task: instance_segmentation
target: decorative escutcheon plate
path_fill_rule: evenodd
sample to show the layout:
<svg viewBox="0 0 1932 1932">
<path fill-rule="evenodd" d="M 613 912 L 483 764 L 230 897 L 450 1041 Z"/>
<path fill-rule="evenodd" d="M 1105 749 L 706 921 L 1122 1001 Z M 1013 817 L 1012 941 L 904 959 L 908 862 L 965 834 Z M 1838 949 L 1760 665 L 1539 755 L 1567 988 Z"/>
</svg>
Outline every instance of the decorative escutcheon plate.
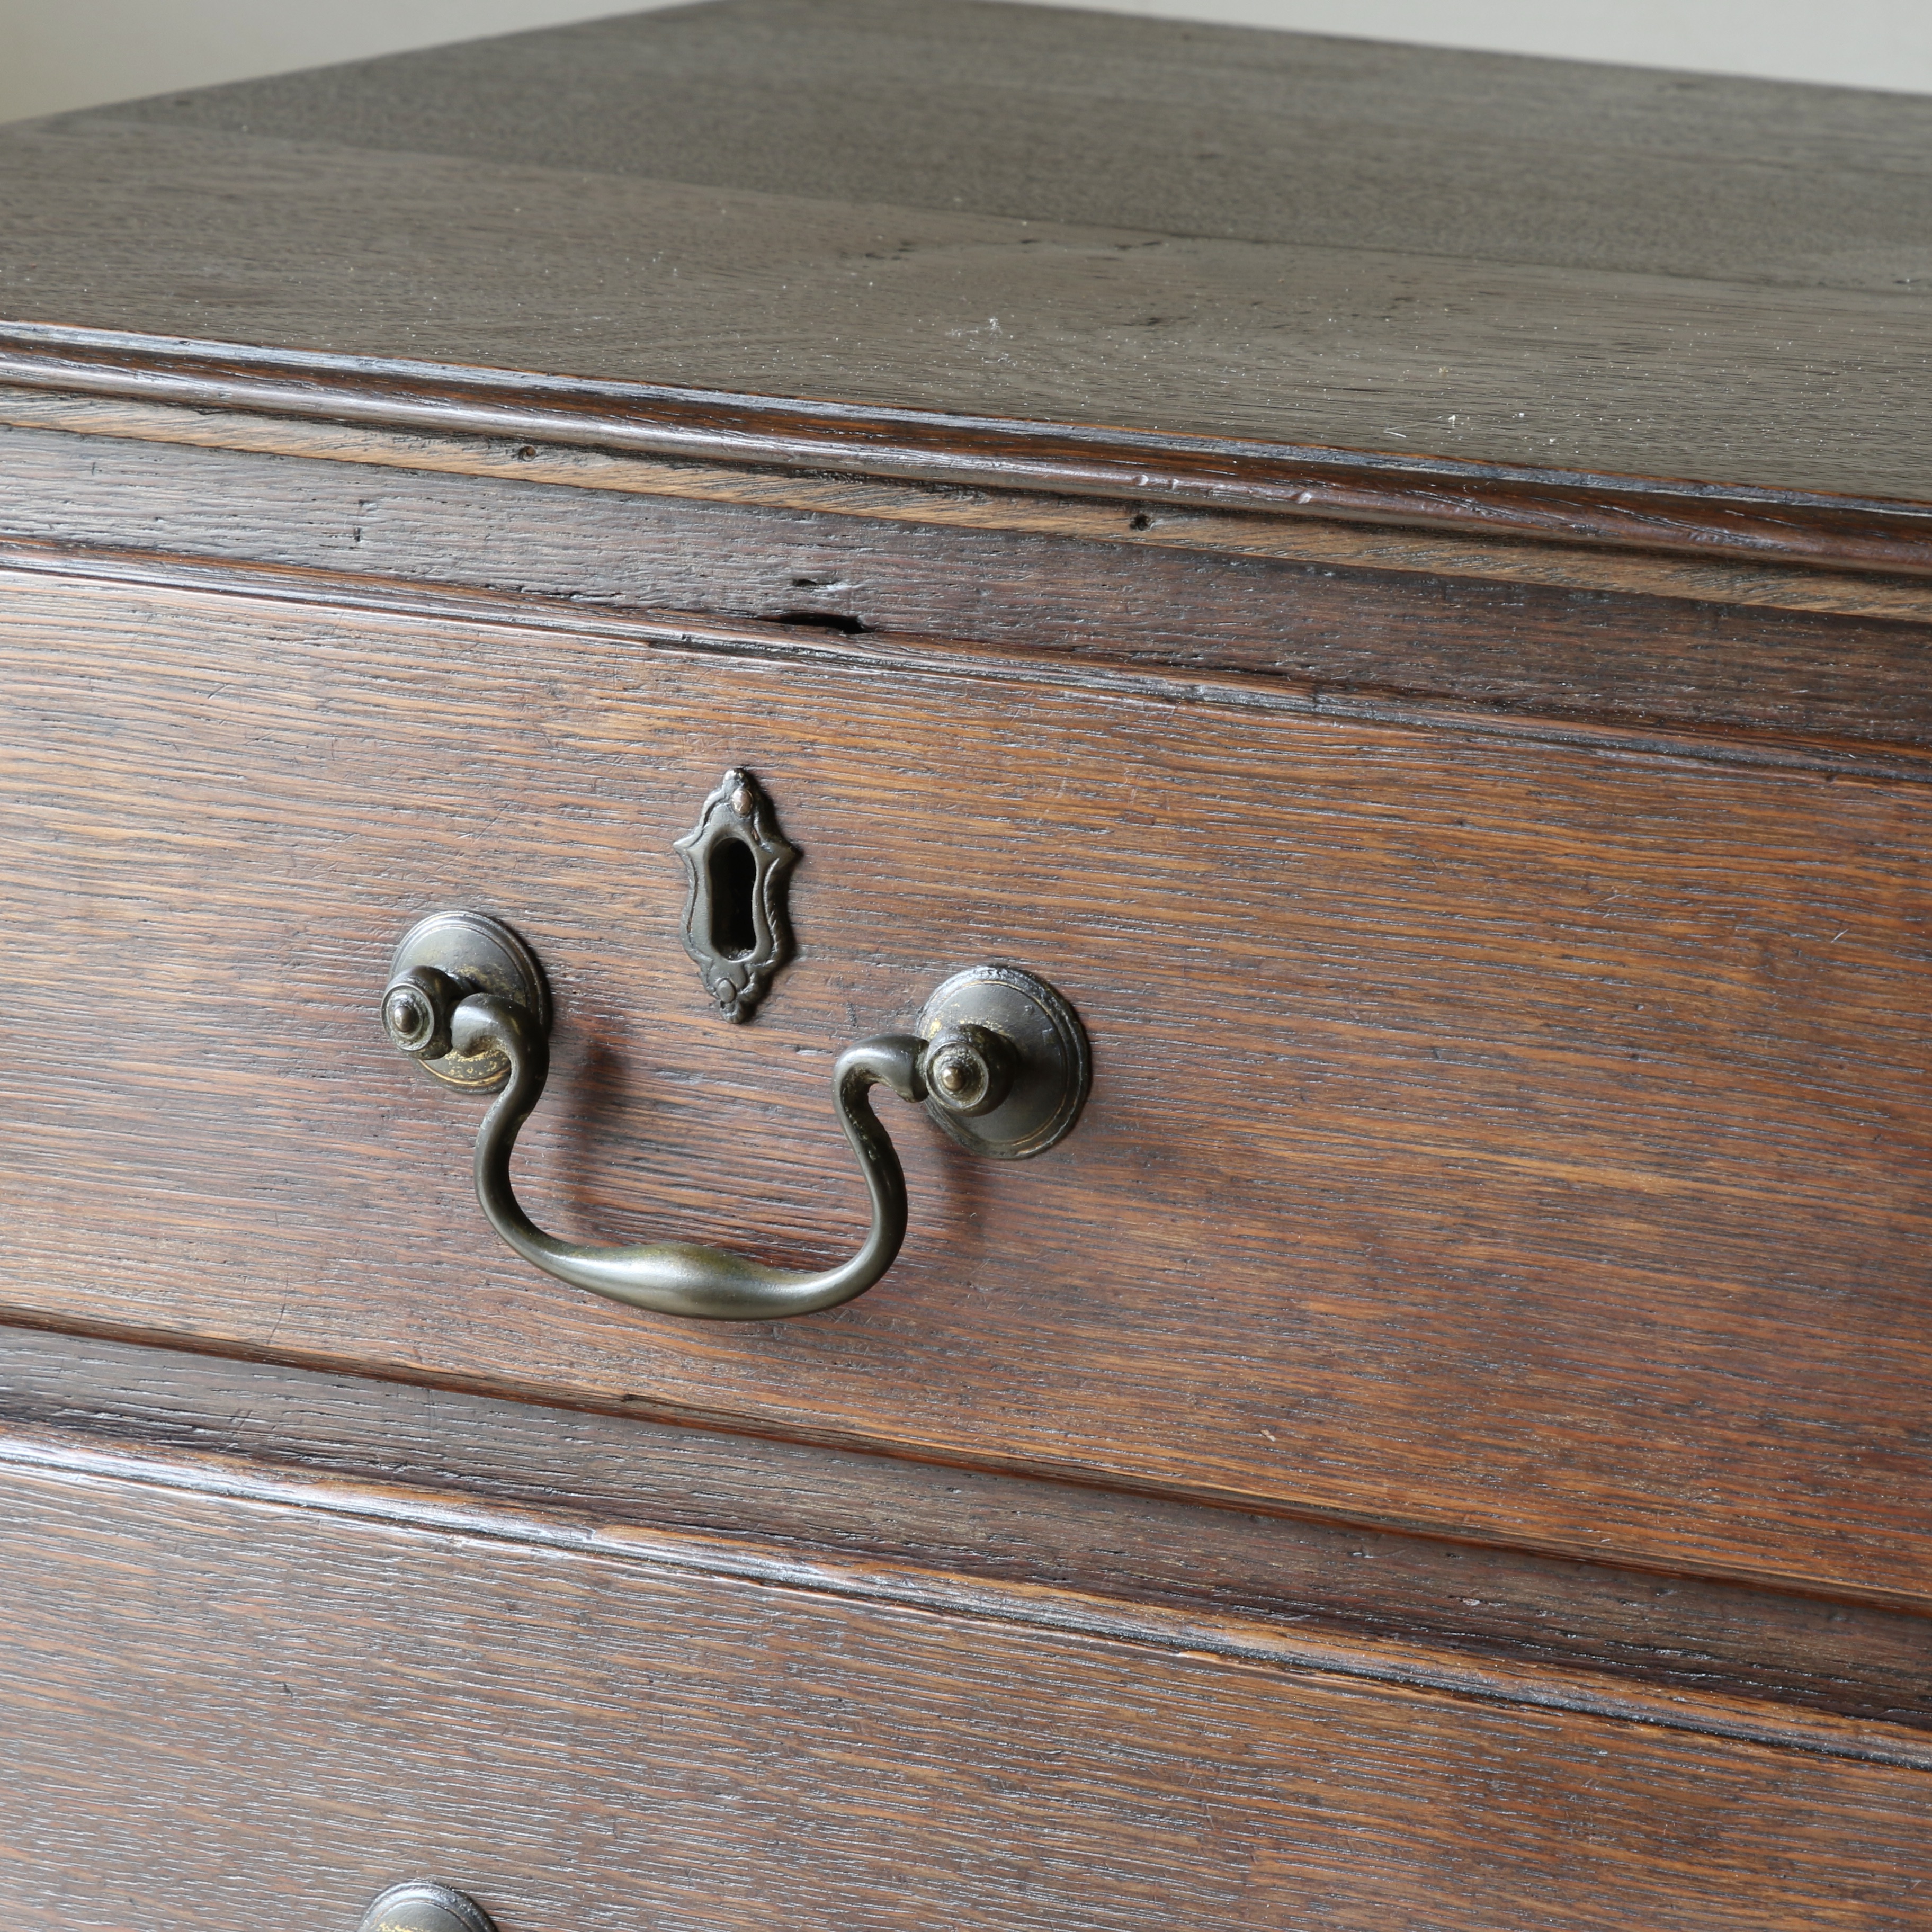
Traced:
<svg viewBox="0 0 1932 1932">
<path fill-rule="evenodd" d="M 750 772 L 734 768 L 706 800 L 697 826 L 674 844 L 686 872 L 688 888 L 682 927 L 684 944 L 711 995 L 728 1020 L 747 1022 L 791 952 L 791 938 L 784 903 L 785 878 L 800 855 L 780 830 L 772 804 Z"/>
</svg>

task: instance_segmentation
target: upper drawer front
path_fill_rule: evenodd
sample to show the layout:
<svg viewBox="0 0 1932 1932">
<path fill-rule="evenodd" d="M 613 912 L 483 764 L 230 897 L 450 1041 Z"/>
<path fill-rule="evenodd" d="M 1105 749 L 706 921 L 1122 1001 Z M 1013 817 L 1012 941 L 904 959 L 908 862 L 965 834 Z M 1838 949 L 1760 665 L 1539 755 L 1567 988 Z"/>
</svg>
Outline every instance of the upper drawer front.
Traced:
<svg viewBox="0 0 1932 1932">
<path fill-rule="evenodd" d="M 1322 719 L 1244 705 L 658 647 L 614 628 L 568 638 L 495 624 L 21 577 L 4 607 L 10 784 L 0 910 L 14 959 L 7 1300 L 15 1310 L 467 1382 L 764 1419 L 776 1426 L 1635 1558 L 1917 1593 L 1932 1555 L 1932 1346 L 1927 1342 L 1925 795 L 1916 787 Z M 1094 1042 L 1094 1096 L 1077 1132 L 1032 1164 L 976 1163 L 886 1098 L 911 1190 L 911 1237 L 884 1283 L 838 1313 L 778 1324 L 712 1325 L 634 1313 L 530 1273 L 484 1226 L 467 1174 L 479 1105 L 435 1089 L 382 1040 L 374 1016 L 392 944 L 419 912 L 472 904 L 509 920 L 538 948 L 558 998 L 556 1072 L 518 1155 L 517 1184 L 539 1219 L 581 1238 L 705 1240 L 795 1265 L 850 1248 L 863 1199 L 829 1106 L 831 1059 L 850 1041 L 905 1024 L 946 973 L 986 959 L 1042 972 L 1076 1002 Z M 722 1021 L 679 942 L 683 876 L 669 846 L 731 764 L 757 772 L 804 855 L 790 896 L 800 952 L 752 1027 Z"/>
</svg>

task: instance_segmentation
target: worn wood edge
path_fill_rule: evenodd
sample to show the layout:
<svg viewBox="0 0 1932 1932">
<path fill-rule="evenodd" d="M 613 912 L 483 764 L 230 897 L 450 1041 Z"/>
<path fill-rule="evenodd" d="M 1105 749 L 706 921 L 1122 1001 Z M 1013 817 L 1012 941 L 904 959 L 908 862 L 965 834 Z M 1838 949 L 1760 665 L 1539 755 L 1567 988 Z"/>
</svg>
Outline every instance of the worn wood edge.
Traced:
<svg viewBox="0 0 1932 1932">
<path fill-rule="evenodd" d="M 1097 502 L 1009 489 L 976 488 L 704 463 L 500 436 L 420 431 L 50 391 L 0 388 L 0 424 L 23 429 L 770 508 L 1399 573 L 1678 598 L 1696 602 L 1932 622 L 1932 581 L 1808 565 L 1757 563 L 1544 542 L 1476 537 L 1451 530 L 1434 533 L 1304 516 Z"/>
<path fill-rule="evenodd" d="M 452 622 L 615 642 L 639 648 L 861 669 L 955 686 L 962 680 L 1028 684 L 1126 702 L 1293 715 L 1338 724 L 1364 724 L 1735 766 L 1767 767 L 1885 782 L 1932 783 L 1932 749 L 1733 728 L 1624 723 L 1552 709 L 1514 710 L 1351 686 L 1343 690 L 1273 672 L 1115 664 L 956 638 L 914 637 L 885 632 L 853 634 L 758 620 L 586 604 L 554 596 L 436 584 L 290 565 L 259 564 L 77 544 L 60 540 L 0 536 L 0 573 L 26 583 L 50 576 L 160 597 L 220 598 L 344 610 L 378 620 Z"/>
<path fill-rule="evenodd" d="M 886 1561 L 800 1552 L 796 1547 L 664 1527 L 587 1522 L 579 1511 L 460 1502 L 444 1495 L 352 1477 L 298 1477 L 208 1451 L 155 1454 L 74 1444 L 50 1431 L 0 1433 L 0 1468 L 79 1486 L 109 1480 L 274 1508 L 649 1565 L 658 1573 L 727 1578 L 767 1589 L 882 1604 L 952 1618 L 1200 1657 L 1220 1664 L 1370 1683 L 1390 1691 L 1549 1709 L 1834 1757 L 1932 1770 L 1932 1742 L 1922 1732 L 1723 1694 L 1659 1694 L 1609 1686 L 1598 1674 L 1551 1665 L 1515 1666 L 1403 1642 L 1352 1643 L 1249 1617 L 1192 1612 L 1059 1587 L 1006 1582 Z"/>
<path fill-rule="evenodd" d="M 683 460 L 1189 507 L 1450 530 L 1477 535 L 1914 574 L 1932 574 L 1932 504 L 1772 490 L 1747 484 L 1537 469 L 1434 456 L 1252 442 L 604 381 L 10 321 L 0 323 L 0 383 L 211 410 L 548 442 Z"/>
</svg>

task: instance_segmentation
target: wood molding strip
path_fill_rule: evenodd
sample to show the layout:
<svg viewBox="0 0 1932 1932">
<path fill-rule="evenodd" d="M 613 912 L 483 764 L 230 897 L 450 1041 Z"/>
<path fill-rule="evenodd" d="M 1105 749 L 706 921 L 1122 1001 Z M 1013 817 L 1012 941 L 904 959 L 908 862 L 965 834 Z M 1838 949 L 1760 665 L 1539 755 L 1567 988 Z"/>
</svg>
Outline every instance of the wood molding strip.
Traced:
<svg viewBox="0 0 1932 1932">
<path fill-rule="evenodd" d="M 907 638 L 884 632 L 855 635 L 754 620 L 591 607 L 554 597 L 419 584 L 286 565 L 254 565 L 0 536 L 0 571 L 136 587 L 155 593 L 250 598 L 356 610 L 406 620 L 509 626 L 521 631 L 620 640 L 653 648 L 850 665 L 955 684 L 961 679 L 1032 683 L 1142 702 L 1274 712 L 1603 751 L 1916 784 L 1932 782 L 1932 751 L 1706 726 L 1696 730 L 1628 724 L 1544 712 L 1526 713 L 1352 688 L 1340 692 L 1305 680 L 1208 668 L 1122 667 L 954 638 Z"/>
<path fill-rule="evenodd" d="M 1030 493 L 734 466 L 493 436 L 421 431 L 38 389 L 0 388 L 0 426 L 197 448 L 863 518 L 1423 575 L 1534 584 L 1750 607 L 1932 623 L 1932 580 L 1813 565 L 1739 561 L 1713 554 L 1691 556 L 1376 525 L 1314 516 L 1116 503 Z"/>
<path fill-rule="evenodd" d="M 1915 1658 L 1932 1639 L 1926 1619 L 1694 1580 L 1660 1580 L 1605 1567 L 1124 1496 L 1036 1479 L 980 1473 L 296 1370 L 16 1330 L 0 1333 L 0 1465 L 59 1482 L 131 1484 L 494 1541 L 536 1545 L 778 1588 L 1213 1657 L 1238 1664 L 1372 1680 L 1418 1692 L 1554 1708 L 1857 1760 L 1932 1769 L 1932 1706 L 1910 1686 Z M 1653 1647 L 1694 1624 L 1716 1639 L 1709 1654 Z M 1339 1558 L 1351 1569 L 1355 1600 L 1324 1602 Z M 1437 1620 L 1460 1614 L 1462 1630 L 1431 1631 L 1416 1600 L 1434 1595 Z M 1184 1581 L 1155 1575 L 1162 1549 L 1186 1552 Z M 1834 1644 L 1861 1660 L 1834 1673 Z M 1516 1624 L 1546 1640 L 1525 1645 Z"/>
<path fill-rule="evenodd" d="M 22 387 L 412 430 L 514 437 L 683 460 L 1210 508 L 1459 531 L 1471 534 L 1921 575 L 1932 573 L 1932 505 L 1672 479 L 1543 470 L 1433 458 L 1104 429 L 338 356 L 14 322 L 0 326 L 0 381 Z"/>
</svg>

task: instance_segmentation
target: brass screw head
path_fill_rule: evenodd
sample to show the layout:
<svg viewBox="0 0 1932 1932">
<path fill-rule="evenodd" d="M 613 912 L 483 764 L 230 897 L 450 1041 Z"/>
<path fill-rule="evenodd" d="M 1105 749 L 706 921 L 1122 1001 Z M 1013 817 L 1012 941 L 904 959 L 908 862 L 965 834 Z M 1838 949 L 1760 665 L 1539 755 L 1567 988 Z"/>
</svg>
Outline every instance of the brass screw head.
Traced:
<svg viewBox="0 0 1932 1932">
<path fill-rule="evenodd" d="M 958 1105 L 970 1105 L 985 1091 L 988 1081 L 988 1070 L 981 1057 L 967 1047 L 956 1046 L 945 1051 L 935 1058 L 930 1078 L 946 1100 Z"/>
<path fill-rule="evenodd" d="M 394 989 L 386 1004 L 383 1016 L 386 1029 L 397 1045 L 408 1052 L 427 1040 L 434 1028 L 434 1016 L 428 1000 L 418 989 L 406 986 Z"/>
</svg>

